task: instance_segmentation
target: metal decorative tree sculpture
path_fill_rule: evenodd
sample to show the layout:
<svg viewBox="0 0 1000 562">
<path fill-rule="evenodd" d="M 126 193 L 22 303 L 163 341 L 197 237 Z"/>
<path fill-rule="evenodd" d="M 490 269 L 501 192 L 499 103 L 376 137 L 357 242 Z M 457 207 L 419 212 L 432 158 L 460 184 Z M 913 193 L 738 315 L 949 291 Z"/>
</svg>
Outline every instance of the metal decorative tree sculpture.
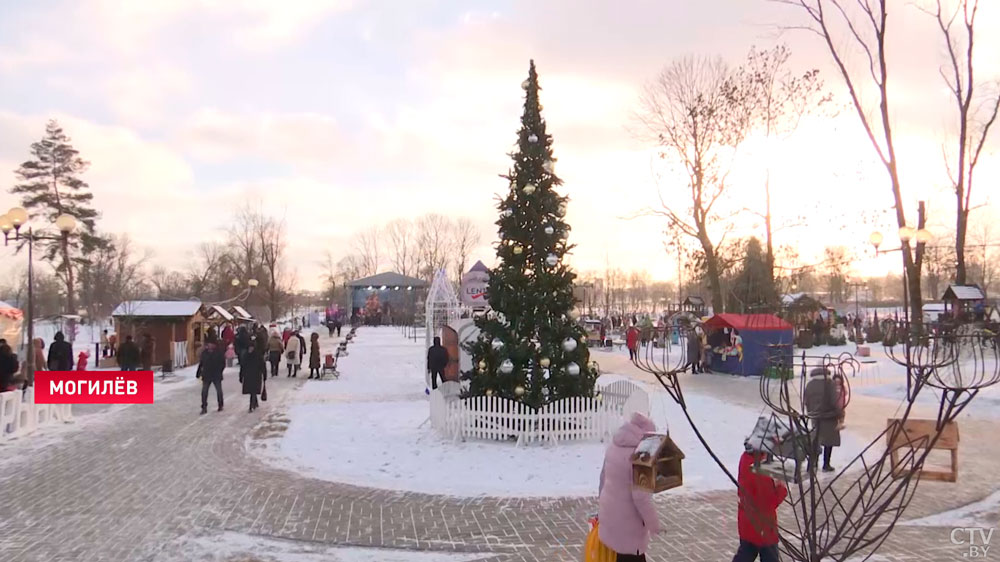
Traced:
<svg viewBox="0 0 1000 562">
<path fill-rule="evenodd" d="M 804 390 L 811 372 L 820 377 L 840 375 L 843 383 L 842 405 L 850 400 L 850 380 L 859 363 L 848 352 L 837 357 L 810 357 L 803 354 L 800 362 L 790 361 L 791 346 L 772 346 L 769 374 L 760 378 L 760 396 L 771 412 L 760 420 L 753 433 L 758 451 L 767 453 L 769 461 L 754 468 L 758 472 L 787 481 L 789 490 L 779 517 L 780 549 L 789 559 L 802 562 L 843 561 L 857 555 L 866 556 L 876 551 L 886 540 L 913 498 L 927 457 L 947 428 L 982 389 L 1000 382 L 1000 356 L 998 334 L 969 325 L 950 333 L 934 333 L 904 323 L 891 326 L 896 345 L 885 347 L 888 356 L 907 370 L 907 391 L 896 417 L 887 421 L 887 427 L 865 447 L 863 451 L 830 475 L 818 475 L 816 458 L 819 416 L 805 407 Z M 643 371 L 653 374 L 680 407 L 706 450 L 737 487 L 736 479 L 707 443 L 689 414 L 679 375 L 688 364 L 683 354 L 673 358 L 664 350 L 651 349 L 633 362 Z M 924 420 L 910 419 L 918 398 L 930 388 L 939 393 L 936 417 Z M 929 430 L 914 437 L 906 431 L 909 422 L 922 423 Z M 804 471 L 799 462 L 808 459 Z M 751 520 L 761 514 L 747 513 Z"/>
</svg>

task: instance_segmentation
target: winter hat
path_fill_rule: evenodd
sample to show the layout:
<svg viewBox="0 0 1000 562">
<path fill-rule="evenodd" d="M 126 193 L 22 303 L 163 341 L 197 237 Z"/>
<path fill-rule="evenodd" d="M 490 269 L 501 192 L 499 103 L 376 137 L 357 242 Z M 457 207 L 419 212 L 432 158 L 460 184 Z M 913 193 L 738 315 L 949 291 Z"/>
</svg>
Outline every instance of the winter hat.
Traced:
<svg viewBox="0 0 1000 562">
<path fill-rule="evenodd" d="M 634 412 L 629 422 L 648 434 L 656 431 L 656 427 L 653 421 L 644 415 L 638 412 Z"/>
<path fill-rule="evenodd" d="M 818 367 L 811 370 L 810 375 L 811 377 L 828 376 L 830 375 L 830 371 L 824 367 Z"/>
</svg>

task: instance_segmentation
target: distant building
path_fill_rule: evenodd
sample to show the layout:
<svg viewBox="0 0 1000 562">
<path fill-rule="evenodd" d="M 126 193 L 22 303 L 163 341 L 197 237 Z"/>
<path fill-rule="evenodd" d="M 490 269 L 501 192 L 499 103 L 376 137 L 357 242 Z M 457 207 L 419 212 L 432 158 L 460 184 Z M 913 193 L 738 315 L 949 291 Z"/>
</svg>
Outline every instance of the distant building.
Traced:
<svg viewBox="0 0 1000 562">
<path fill-rule="evenodd" d="M 412 320 L 418 303 L 425 299 L 428 283 L 421 279 L 406 276 L 393 272 L 385 272 L 346 283 L 351 293 L 351 307 L 352 315 L 363 315 L 368 304 L 377 300 L 379 309 L 376 323 L 398 323 Z"/>
</svg>

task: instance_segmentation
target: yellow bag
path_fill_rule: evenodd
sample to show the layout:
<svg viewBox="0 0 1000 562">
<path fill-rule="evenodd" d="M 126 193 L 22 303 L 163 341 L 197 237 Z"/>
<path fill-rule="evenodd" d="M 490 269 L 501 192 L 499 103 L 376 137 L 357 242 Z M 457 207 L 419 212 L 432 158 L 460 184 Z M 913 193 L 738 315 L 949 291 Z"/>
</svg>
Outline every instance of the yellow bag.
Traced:
<svg viewBox="0 0 1000 562">
<path fill-rule="evenodd" d="M 592 521 L 592 528 L 588 535 L 585 545 L 584 562 L 616 562 L 617 558 L 617 554 L 600 541 L 598 528 L 600 524 L 596 519 Z"/>
</svg>

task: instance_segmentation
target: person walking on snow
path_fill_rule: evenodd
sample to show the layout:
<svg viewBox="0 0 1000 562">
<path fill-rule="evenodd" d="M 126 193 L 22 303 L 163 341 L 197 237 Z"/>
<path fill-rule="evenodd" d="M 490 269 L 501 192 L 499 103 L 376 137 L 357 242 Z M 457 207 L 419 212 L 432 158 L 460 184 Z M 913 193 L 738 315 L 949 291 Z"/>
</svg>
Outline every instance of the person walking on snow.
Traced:
<svg viewBox="0 0 1000 562">
<path fill-rule="evenodd" d="M 839 403 L 839 393 L 835 383 L 830 376 L 829 370 L 822 367 L 811 370 L 810 379 L 803 393 L 803 397 L 808 415 L 813 419 L 815 426 L 815 435 L 810 438 L 814 440 L 809 460 L 810 469 L 815 470 L 821 449 L 823 456 L 822 472 L 832 472 L 836 470 L 830 465 L 833 447 L 840 446 L 840 433 L 838 426 L 842 413 Z"/>
<path fill-rule="evenodd" d="M 268 361 L 271 367 L 271 377 L 277 377 L 278 370 L 278 366 L 281 360 L 282 354 L 284 350 L 284 346 L 279 335 L 275 331 L 266 341 L 266 346 Z"/>
<path fill-rule="evenodd" d="M 687 363 L 684 368 L 690 367 L 692 374 L 697 374 L 701 372 L 701 342 L 696 330 L 692 329 L 687 332 L 686 342 Z"/>
<path fill-rule="evenodd" d="M 110 344 L 108 336 L 108 330 L 103 330 L 100 339 L 100 344 L 102 356 L 106 358 L 109 356 Z"/>
<path fill-rule="evenodd" d="M 307 347 L 305 338 L 301 334 L 300 330 L 296 330 L 293 334 L 293 337 L 297 338 L 299 342 L 299 347 L 298 362 L 295 366 L 295 375 L 300 370 L 301 364 L 305 361 L 306 357 Z"/>
<path fill-rule="evenodd" d="M 432 389 L 436 389 L 438 376 L 441 378 L 442 383 L 445 381 L 443 373 L 450 360 L 450 357 L 447 349 L 441 345 L 441 341 L 440 337 L 434 337 L 433 344 L 428 350 L 427 357 L 427 368 L 431 375 L 431 379 Z"/>
<path fill-rule="evenodd" d="M 651 493 L 635 487 L 631 456 L 645 434 L 655 432 L 655 425 L 650 419 L 639 413 L 634 413 L 631 418 L 618 429 L 607 449 L 600 477 L 599 492 L 598 532 L 601 543 L 617 553 L 617 562 L 644 562 L 650 536 L 659 533 L 661 529 L 653 503 Z"/>
<path fill-rule="evenodd" d="M 310 372 L 309 379 L 320 378 L 320 354 L 319 335 L 315 332 L 311 334 L 310 345 L 309 366 Z"/>
<path fill-rule="evenodd" d="M 72 344 L 66 341 L 62 331 L 55 333 L 54 341 L 49 347 L 49 351 L 47 364 L 50 371 L 71 371 L 73 368 L 73 351 Z"/>
<path fill-rule="evenodd" d="M 204 348 L 201 353 L 199 364 L 197 369 L 196 378 L 201 378 L 202 382 L 201 405 L 201 415 L 207 414 L 207 402 L 209 389 L 213 384 L 216 390 L 218 411 L 223 411 L 223 394 L 222 387 L 223 373 L 226 366 L 226 361 L 224 353 L 215 338 L 207 339 Z"/>
<path fill-rule="evenodd" d="M 255 344 L 251 344 L 240 368 L 240 380 L 242 384 L 242 393 L 246 395 L 250 395 L 249 404 L 249 412 L 253 412 L 259 405 L 257 395 L 261 393 L 264 387 L 264 382 L 267 377 L 266 373 L 267 369 L 263 355 L 257 351 Z"/>
<path fill-rule="evenodd" d="M 739 498 L 738 519 L 739 547 L 732 562 L 753 562 L 760 558 L 761 562 L 779 562 L 777 513 L 777 509 L 788 494 L 784 484 L 764 475 L 756 474 L 751 470 L 756 460 L 766 460 L 766 453 L 747 450 L 741 455 L 738 471 L 738 494 Z"/>
<path fill-rule="evenodd" d="M 145 333 L 140 348 L 140 359 L 143 370 L 148 371 L 152 370 L 152 366 L 155 359 L 155 340 L 149 333 Z"/>
<path fill-rule="evenodd" d="M 640 332 L 637 326 L 633 324 L 626 332 L 626 345 L 629 351 L 630 359 L 634 361 L 638 358 L 638 345 L 640 334 Z"/>
<path fill-rule="evenodd" d="M 290 377 L 296 376 L 301 362 L 301 353 L 302 349 L 300 345 L 300 339 L 294 335 L 290 335 L 286 343 L 284 351 L 285 355 L 285 360 L 287 367 L 287 376 Z"/>
</svg>

